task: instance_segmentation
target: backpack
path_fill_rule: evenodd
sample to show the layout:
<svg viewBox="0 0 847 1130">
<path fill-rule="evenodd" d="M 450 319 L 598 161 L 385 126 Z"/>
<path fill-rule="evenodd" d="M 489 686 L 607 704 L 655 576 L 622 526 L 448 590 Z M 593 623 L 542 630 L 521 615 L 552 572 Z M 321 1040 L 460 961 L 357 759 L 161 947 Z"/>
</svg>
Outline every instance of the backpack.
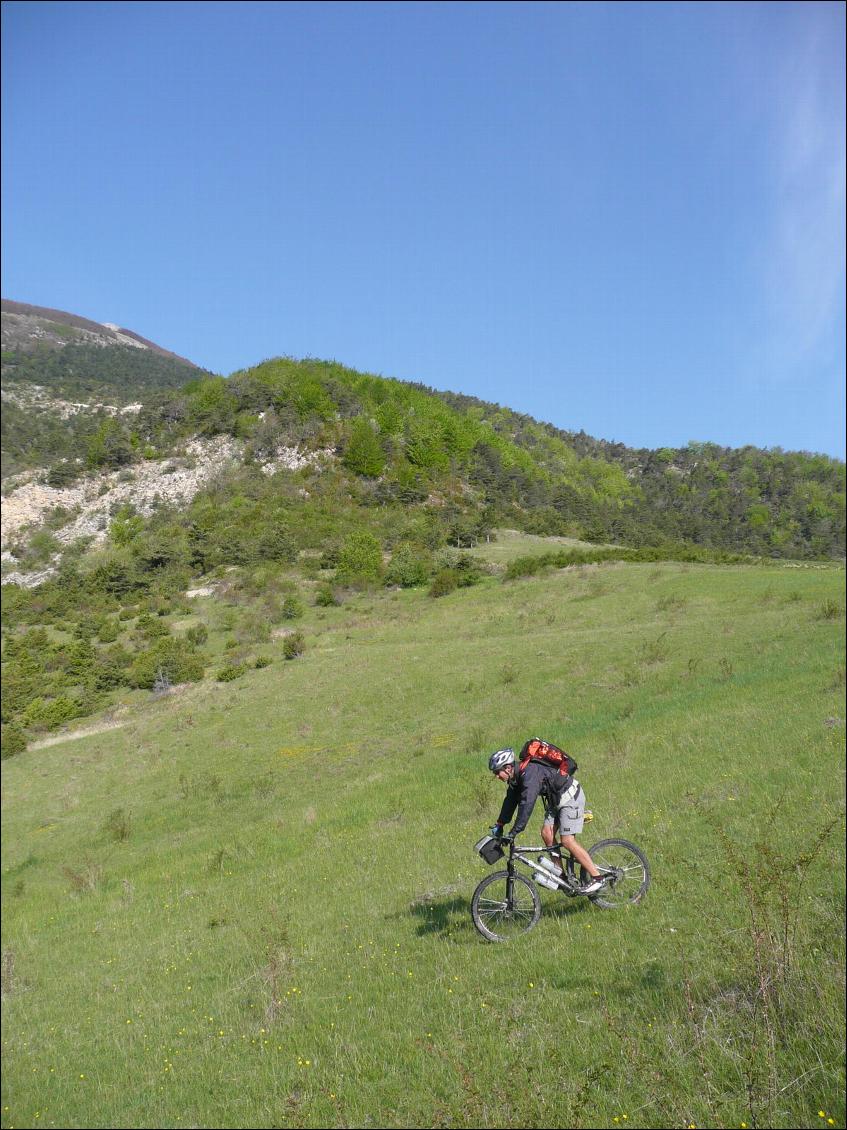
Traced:
<svg viewBox="0 0 847 1130">
<path fill-rule="evenodd" d="M 558 769 L 559 773 L 564 776 L 572 775 L 578 768 L 576 761 L 563 751 L 553 744 L 536 737 L 526 742 L 522 748 L 520 755 L 520 772 L 524 770 L 530 762 L 535 761 Z"/>
</svg>

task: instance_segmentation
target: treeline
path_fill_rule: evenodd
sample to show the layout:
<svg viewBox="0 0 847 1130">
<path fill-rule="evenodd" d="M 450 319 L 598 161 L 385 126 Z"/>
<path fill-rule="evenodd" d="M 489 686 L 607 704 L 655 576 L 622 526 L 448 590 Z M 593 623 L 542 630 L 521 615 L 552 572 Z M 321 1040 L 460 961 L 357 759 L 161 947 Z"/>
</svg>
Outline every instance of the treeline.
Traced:
<svg viewBox="0 0 847 1130">
<path fill-rule="evenodd" d="M 8 430 L 39 432 L 29 440 L 11 437 L 22 459 L 52 444 L 49 482 L 59 486 L 90 470 L 112 470 L 174 453 L 192 436 L 231 435 L 244 441 L 247 464 L 272 461 L 281 447 L 331 451 L 347 478 L 348 492 L 366 506 L 450 507 L 456 542 L 472 541 L 480 524 L 513 526 L 535 534 L 573 536 L 589 541 L 622 543 L 637 548 L 675 542 L 772 557 L 838 557 L 844 555 L 844 464 L 829 457 L 752 448 L 727 449 L 711 444 L 689 444 L 686 448 L 640 451 L 560 430 L 489 403 L 353 371 L 334 362 L 277 358 L 226 378 L 203 375 L 178 388 L 148 388 L 143 410 L 133 417 L 90 418 L 53 427 L 13 418 Z M 64 358 L 71 346 L 52 356 Z"/>
<path fill-rule="evenodd" d="M 682 448 L 638 449 L 590 437 L 584 432 L 567 432 L 502 407 L 465 396 L 438 392 L 437 396 L 456 409 L 482 416 L 498 434 L 506 434 L 553 473 L 564 457 L 614 467 L 634 488 L 617 512 L 570 493 L 568 485 L 557 483 L 548 502 L 536 507 L 527 527 L 531 532 L 566 534 L 575 522 L 590 540 L 618 541 L 635 546 L 682 542 L 764 556 L 801 558 L 839 558 L 845 555 L 845 463 L 826 455 L 747 446 L 735 449 L 704 442 L 692 442 Z"/>
<path fill-rule="evenodd" d="M 584 549 L 571 548 L 515 558 L 507 566 L 503 579 L 507 581 L 529 576 L 534 576 L 549 570 L 607 562 L 675 562 L 709 564 L 737 564 L 754 560 L 748 555 L 684 545 L 669 543 L 661 546 L 636 548 L 596 546 Z"/>
</svg>

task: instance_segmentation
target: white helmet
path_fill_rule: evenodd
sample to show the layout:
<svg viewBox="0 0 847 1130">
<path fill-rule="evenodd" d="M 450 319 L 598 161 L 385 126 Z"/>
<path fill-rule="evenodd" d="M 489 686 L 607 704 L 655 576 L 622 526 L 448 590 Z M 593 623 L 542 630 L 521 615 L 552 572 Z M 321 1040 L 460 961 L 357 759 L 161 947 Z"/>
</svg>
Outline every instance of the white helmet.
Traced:
<svg viewBox="0 0 847 1130">
<path fill-rule="evenodd" d="M 515 757 L 514 750 L 509 748 L 496 751 L 489 758 L 488 765 L 489 769 L 492 773 L 496 773 L 503 769 L 515 764 Z"/>
</svg>

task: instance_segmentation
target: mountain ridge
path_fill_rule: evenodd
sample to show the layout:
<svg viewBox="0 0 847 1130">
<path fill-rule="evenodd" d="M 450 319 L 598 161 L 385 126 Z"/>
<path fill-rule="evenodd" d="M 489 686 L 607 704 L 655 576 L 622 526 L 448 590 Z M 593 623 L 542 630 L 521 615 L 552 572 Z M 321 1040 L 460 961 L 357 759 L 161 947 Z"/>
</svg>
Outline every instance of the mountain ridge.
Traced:
<svg viewBox="0 0 847 1130">
<path fill-rule="evenodd" d="M 14 317 L 17 324 L 13 326 L 8 317 L 3 319 L 2 340 L 4 350 L 13 346 L 20 348 L 34 348 L 39 344 L 46 344 L 60 348 L 68 343 L 68 338 L 52 327 L 62 326 L 81 333 L 88 342 L 94 339 L 96 344 L 127 345 L 137 348 L 143 348 L 164 357 L 172 358 L 196 369 L 195 363 L 159 345 L 131 330 L 112 323 L 101 323 L 66 311 L 2 298 L 0 302 L 0 311 L 5 315 Z"/>
</svg>

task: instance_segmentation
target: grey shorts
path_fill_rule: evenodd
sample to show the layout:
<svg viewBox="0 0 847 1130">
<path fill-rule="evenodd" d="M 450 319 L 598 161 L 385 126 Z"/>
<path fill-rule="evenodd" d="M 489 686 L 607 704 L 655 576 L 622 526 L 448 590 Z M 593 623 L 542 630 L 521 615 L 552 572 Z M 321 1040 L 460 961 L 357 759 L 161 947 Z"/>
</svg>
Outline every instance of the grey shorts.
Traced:
<svg viewBox="0 0 847 1130">
<path fill-rule="evenodd" d="M 576 796 L 568 796 L 566 793 L 558 810 L 548 810 L 545 815 L 544 824 L 550 826 L 558 825 L 558 830 L 561 836 L 580 834 L 583 830 L 585 809 L 586 805 L 584 790 L 580 787 Z"/>
</svg>

